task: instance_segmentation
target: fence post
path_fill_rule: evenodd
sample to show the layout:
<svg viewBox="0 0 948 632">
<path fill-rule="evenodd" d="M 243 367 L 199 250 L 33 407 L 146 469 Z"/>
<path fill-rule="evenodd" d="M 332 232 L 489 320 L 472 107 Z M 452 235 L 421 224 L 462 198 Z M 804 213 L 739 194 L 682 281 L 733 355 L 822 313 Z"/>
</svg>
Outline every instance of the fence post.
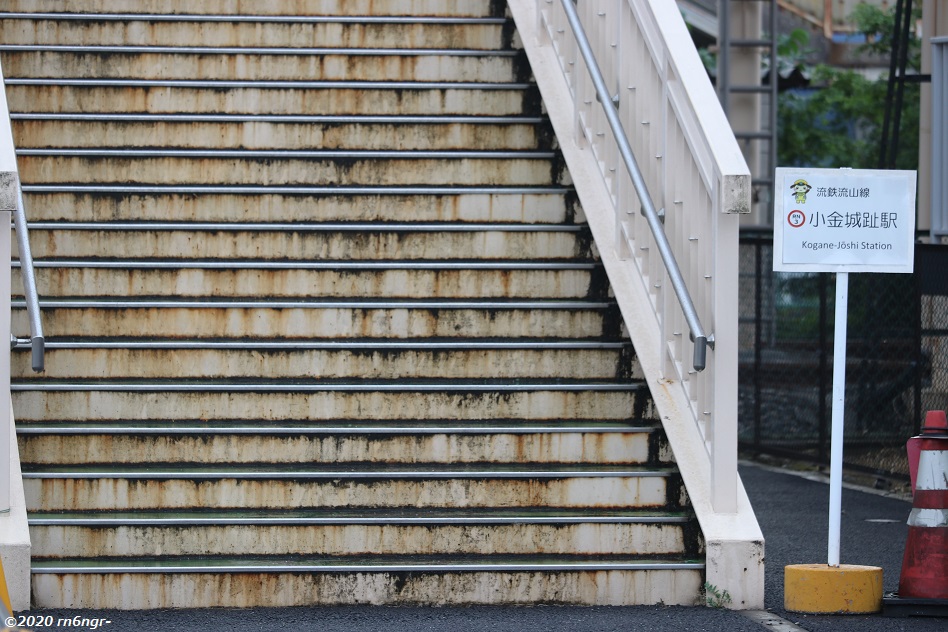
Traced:
<svg viewBox="0 0 948 632">
<path fill-rule="evenodd" d="M 762 430 L 761 413 L 762 409 L 761 402 L 762 336 L 763 314 L 763 281 L 762 277 L 763 269 L 763 239 L 759 234 L 754 236 L 755 272 L 755 287 L 754 366 L 754 400 L 753 405 L 754 417 L 753 438 L 754 452 L 755 456 L 759 456 L 761 452 Z"/>
</svg>

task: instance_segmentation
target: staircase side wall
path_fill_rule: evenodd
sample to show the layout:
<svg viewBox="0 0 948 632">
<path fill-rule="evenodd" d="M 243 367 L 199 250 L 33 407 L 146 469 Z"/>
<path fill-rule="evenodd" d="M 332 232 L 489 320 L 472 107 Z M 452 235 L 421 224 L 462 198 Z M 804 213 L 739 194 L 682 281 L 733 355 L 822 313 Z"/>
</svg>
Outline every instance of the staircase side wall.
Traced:
<svg viewBox="0 0 948 632">
<path fill-rule="evenodd" d="M 614 201 L 595 156 L 578 134 L 572 94 L 562 73 L 553 46 L 541 44 L 545 35 L 541 34 L 536 3 L 531 0 L 510 0 L 509 4 L 575 186 L 635 348 L 642 359 L 642 367 L 699 520 L 707 545 L 707 582 L 732 596 L 729 607 L 740 609 L 762 609 L 764 590 L 764 539 L 736 469 L 736 440 L 697 419 L 688 387 L 669 375 L 666 357 L 669 351 L 647 282 L 617 248 L 616 221 L 613 212 Z M 713 219 L 713 228 L 733 237 L 733 247 L 719 243 L 720 254 L 736 253 L 739 212 L 748 212 L 738 204 L 749 192 L 740 185 L 746 179 L 730 177 L 718 171 L 718 180 L 714 185 L 720 207 L 733 213 L 719 212 Z M 737 339 L 736 311 L 734 322 L 714 324 L 716 331 Z M 708 451 L 729 454 L 728 462 L 713 464 Z M 721 505 L 712 501 L 723 492 L 730 500 Z M 732 419 L 718 420 L 736 428 L 736 409 Z M 708 130 L 708 136 L 715 139 L 722 130 Z M 718 279 L 717 286 L 726 287 L 729 281 Z M 711 152 L 728 149 L 711 147 Z M 736 273 L 730 285 L 736 286 Z M 707 155 L 697 160 L 710 160 Z"/>
</svg>

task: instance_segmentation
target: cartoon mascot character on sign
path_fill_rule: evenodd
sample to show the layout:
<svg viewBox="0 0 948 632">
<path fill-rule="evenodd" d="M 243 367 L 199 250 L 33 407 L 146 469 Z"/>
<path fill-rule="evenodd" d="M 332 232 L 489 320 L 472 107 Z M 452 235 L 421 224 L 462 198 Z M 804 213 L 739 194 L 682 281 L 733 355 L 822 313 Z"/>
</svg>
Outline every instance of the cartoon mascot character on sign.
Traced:
<svg viewBox="0 0 948 632">
<path fill-rule="evenodd" d="M 802 204 L 806 204 L 806 195 L 812 188 L 804 179 L 797 179 L 791 186 L 795 202 Z"/>
</svg>

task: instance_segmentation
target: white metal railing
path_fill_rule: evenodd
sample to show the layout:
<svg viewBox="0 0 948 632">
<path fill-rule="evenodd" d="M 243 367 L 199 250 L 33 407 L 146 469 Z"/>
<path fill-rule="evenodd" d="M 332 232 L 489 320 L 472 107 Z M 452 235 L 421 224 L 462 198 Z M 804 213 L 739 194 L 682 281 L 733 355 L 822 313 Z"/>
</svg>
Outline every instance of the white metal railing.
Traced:
<svg viewBox="0 0 948 632">
<path fill-rule="evenodd" d="M 609 91 L 577 9 L 571 1 L 562 0 L 561 5 L 573 35 L 579 53 L 589 74 L 589 78 L 611 134 L 610 141 L 614 142 L 616 150 L 624 166 L 638 200 L 656 249 L 660 257 L 689 329 L 694 348 L 692 366 L 697 373 L 706 367 L 707 345 L 713 346 L 713 335 L 710 339 L 705 333 L 693 301 L 662 224 L 664 211 L 657 211 L 619 116 L 620 93 L 616 91 L 615 96 Z M 612 177 L 619 176 L 614 162 L 608 165 Z M 581 126 L 584 139 L 589 130 Z M 599 17 L 607 18 L 609 14 L 603 13 Z M 595 148 L 597 139 L 591 139 Z"/>
<path fill-rule="evenodd" d="M 735 596 L 735 608 L 763 606 L 763 539 L 737 473 L 738 247 L 739 215 L 750 212 L 750 172 L 675 3 L 664 0 L 508 0 L 569 170 L 680 469 L 707 542 L 707 579 Z M 700 347 L 703 334 L 709 345 L 705 370 L 688 331 Z"/>
<path fill-rule="evenodd" d="M 682 44 L 693 46 L 676 11 L 681 34 L 666 32 L 675 27 L 662 6 L 675 4 L 642 0 L 582 0 L 575 8 L 570 0 L 539 0 L 540 30 L 549 37 L 573 96 L 574 125 L 580 143 L 594 153 L 613 204 L 615 231 L 613 239 L 620 258 L 634 266 L 648 287 L 653 314 L 661 333 L 661 375 L 679 382 L 686 391 L 695 423 L 707 443 L 712 465 L 712 503 L 718 511 L 733 511 L 735 491 L 732 472 L 736 472 L 737 322 L 737 224 L 727 214 L 750 212 L 750 174 L 696 53 L 693 60 L 681 53 Z M 707 371 L 700 372 L 689 365 L 688 316 L 666 287 L 674 284 L 678 268 L 681 272 L 680 284 L 688 289 L 694 302 L 695 319 L 709 324 L 713 351 L 708 358 Z M 596 58 L 610 96 L 605 104 L 597 95 L 588 64 L 582 59 L 582 31 L 587 35 L 590 53 Z M 621 168 L 625 141 L 640 159 L 639 175 Z M 617 141 L 608 123 L 614 115 L 627 137 Z M 665 221 L 663 226 L 653 217 L 651 197 Z M 665 239 L 677 265 L 663 257 Z M 569 24 L 571 12 L 576 15 L 576 32 Z"/>
</svg>

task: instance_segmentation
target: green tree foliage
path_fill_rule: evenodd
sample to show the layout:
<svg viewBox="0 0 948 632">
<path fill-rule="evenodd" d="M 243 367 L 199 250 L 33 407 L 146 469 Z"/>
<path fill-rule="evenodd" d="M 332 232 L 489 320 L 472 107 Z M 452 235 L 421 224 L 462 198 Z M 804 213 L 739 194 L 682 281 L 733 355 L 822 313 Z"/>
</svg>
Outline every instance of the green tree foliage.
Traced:
<svg viewBox="0 0 948 632">
<path fill-rule="evenodd" d="M 798 31 L 781 40 L 781 58 L 792 61 L 810 77 L 811 89 L 782 92 L 778 102 L 778 161 L 781 166 L 876 168 L 878 164 L 887 92 L 887 75 L 872 80 L 854 71 L 822 65 L 808 68 L 798 61 L 807 42 Z M 863 4 L 858 6 L 851 16 L 858 29 L 867 36 L 866 51 L 888 56 L 891 49 L 891 36 L 894 24 L 894 10 Z M 896 167 L 902 169 L 917 169 L 918 153 L 919 84 L 907 84 L 905 88 Z M 912 36 L 907 67 L 917 71 L 919 67 L 919 44 Z"/>
</svg>

